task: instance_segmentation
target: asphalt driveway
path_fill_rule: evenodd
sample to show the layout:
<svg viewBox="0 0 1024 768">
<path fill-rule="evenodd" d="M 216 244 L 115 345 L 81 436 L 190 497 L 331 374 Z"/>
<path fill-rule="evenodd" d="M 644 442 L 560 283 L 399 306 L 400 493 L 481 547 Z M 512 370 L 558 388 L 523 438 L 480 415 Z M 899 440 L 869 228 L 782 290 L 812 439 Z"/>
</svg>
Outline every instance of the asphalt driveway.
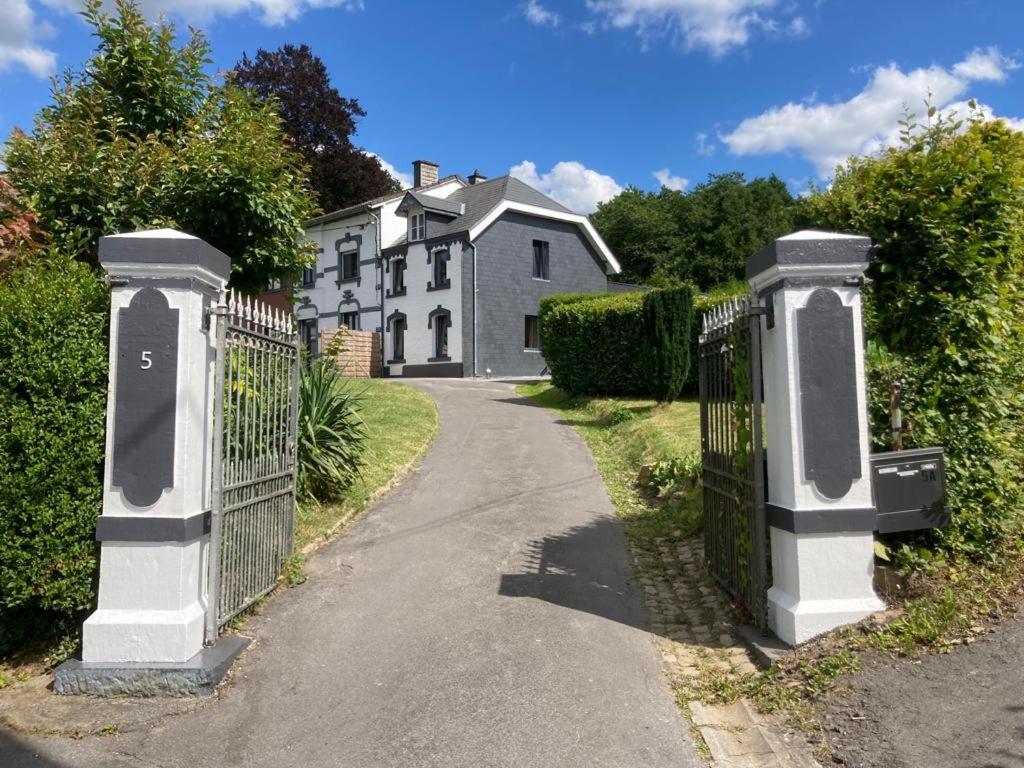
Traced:
<svg viewBox="0 0 1024 768">
<path fill-rule="evenodd" d="M 0 732 L 0 764 L 70 766 L 271 766 L 275 767 L 364 766 L 702 766 L 675 705 L 645 625 L 642 592 L 632 583 L 621 529 L 587 449 L 575 433 L 550 412 L 519 398 L 508 383 L 433 380 L 416 383 L 439 402 L 442 429 L 418 471 L 373 509 L 344 536 L 321 550 L 308 564 L 309 582 L 274 598 L 253 625 L 259 641 L 243 657 L 218 701 L 148 728 L 108 737 L 30 739 Z"/>
</svg>

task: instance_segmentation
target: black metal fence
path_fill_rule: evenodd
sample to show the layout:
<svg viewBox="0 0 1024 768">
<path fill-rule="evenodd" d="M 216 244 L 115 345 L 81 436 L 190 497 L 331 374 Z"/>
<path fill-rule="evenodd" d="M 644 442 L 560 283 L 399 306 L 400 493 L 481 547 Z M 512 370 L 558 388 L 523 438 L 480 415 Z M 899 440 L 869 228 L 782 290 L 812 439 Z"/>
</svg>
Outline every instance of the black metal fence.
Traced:
<svg viewBox="0 0 1024 768">
<path fill-rule="evenodd" d="M 217 351 L 215 382 L 211 539 L 207 640 L 213 642 L 221 627 L 275 587 L 285 558 L 293 552 L 297 458 L 297 409 L 300 343 L 292 318 L 262 304 L 232 293 L 214 310 Z"/>
<path fill-rule="evenodd" d="M 699 372 L 705 553 L 712 574 L 723 587 L 750 611 L 753 623 L 764 630 L 767 624 L 766 595 L 769 584 L 769 556 L 765 510 L 765 472 L 759 311 L 746 300 L 738 300 L 704 314 L 699 347 Z"/>
</svg>

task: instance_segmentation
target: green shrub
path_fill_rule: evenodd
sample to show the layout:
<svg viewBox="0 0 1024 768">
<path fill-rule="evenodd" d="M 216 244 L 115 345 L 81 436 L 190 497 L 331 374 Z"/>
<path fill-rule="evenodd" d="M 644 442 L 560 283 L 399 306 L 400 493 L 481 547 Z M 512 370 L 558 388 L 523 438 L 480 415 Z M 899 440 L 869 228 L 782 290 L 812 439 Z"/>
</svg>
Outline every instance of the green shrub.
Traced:
<svg viewBox="0 0 1024 768">
<path fill-rule="evenodd" d="M 362 459 L 362 450 L 366 434 L 365 426 L 358 413 L 359 407 L 358 398 L 350 391 L 352 383 L 341 376 L 332 361 L 319 358 L 304 365 L 300 376 L 299 395 L 298 452 L 299 456 L 298 491 L 301 496 L 321 500 L 334 498 L 358 477 Z"/>
<path fill-rule="evenodd" d="M 938 118 L 926 129 L 907 122 L 902 145 L 879 156 L 852 159 L 838 171 L 832 187 L 808 200 L 808 214 L 820 226 L 870 235 L 879 248 L 865 299 L 867 332 L 877 350 L 869 361 L 871 405 L 876 442 L 888 442 L 887 390 L 894 376 L 904 379 L 904 418 L 912 427 L 904 446 L 942 445 L 946 447 L 948 491 L 952 514 L 952 525 L 936 534 L 944 549 L 973 556 L 991 556 L 1009 518 L 1021 511 L 1024 482 L 1021 451 L 1024 440 L 1024 166 L 1024 135 L 999 122 L 972 121 L 967 127 Z"/>
<path fill-rule="evenodd" d="M 692 290 L 687 287 L 654 291 L 644 294 L 643 307 L 645 342 L 642 352 L 642 358 L 647 391 L 660 402 L 671 402 L 678 398 L 691 366 L 691 326 L 693 318 Z"/>
<path fill-rule="evenodd" d="M 93 604 L 97 549 L 94 539 L 96 518 L 100 512 L 107 380 L 108 291 L 88 267 L 64 258 L 36 256 L 31 264 L 0 275 L 0 654 L 37 633 L 65 626 Z"/>
<path fill-rule="evenodd" d="M 645 393 L 645 382 L 638 355 L 644 342 L 643 305 L 644 294 L 639 293 L 556 295 L 542 299 L 540 304 L 541 348 L 556 386 L 571 394 L 639 395 Z"/>
<path fill-rule="evenodd" d="M 693 297 L 693 317 L 690 330 L 690 345 L 691 363 L 680 394 L 688 396 L 697 396 L 699 389 L 699 362 L 698 353 L 699 339 L 702 327 L 702 317 L 705 312 L 727 303 L 733 299 L 748 296 L 750 292 L 749 285 L 743 281 L 736 281 L 711 289 L 706 293 L 698 294 Z"/>
</svg>

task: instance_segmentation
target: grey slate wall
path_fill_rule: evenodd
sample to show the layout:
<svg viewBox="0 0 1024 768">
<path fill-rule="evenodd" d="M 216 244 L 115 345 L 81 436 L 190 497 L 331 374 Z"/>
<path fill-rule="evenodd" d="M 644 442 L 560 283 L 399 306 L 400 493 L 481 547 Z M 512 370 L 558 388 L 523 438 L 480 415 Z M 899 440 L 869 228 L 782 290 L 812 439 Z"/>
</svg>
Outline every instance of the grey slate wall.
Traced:
<svg viewBox="0 0 1024 768">
<path fill-rule="evenodd" d="M 473 365 L 474 360 L 473 339 L 473 310 L 473 250 L 467 243 L 452 245 L 452 249 L 458 247 L 462 249 L 461 267 L 460 271 L 461 279 L 461 287 L 462 307 L 461 311 L 462 357 L 464 376 L 469 377 L 474 376 Z"/>
<path fill-rule="evenodd" d="M 540 219 L 509 211 L 477 238 L 478 290 L 478 374 L 482 376 L 489 367 L 493 376 L 510 375 L 540 375 L 547 366 L 539 352 L 524 351 L 525 315 L 539 315 L 539 299 L 550 294 L 568 292 L 606 292 L 607 278 L 604 263 L 573 224 Z M 534 239 L 548 241 L 550 258 L 549 281 L 533 279 L 533 243 Z"/>
</svg>

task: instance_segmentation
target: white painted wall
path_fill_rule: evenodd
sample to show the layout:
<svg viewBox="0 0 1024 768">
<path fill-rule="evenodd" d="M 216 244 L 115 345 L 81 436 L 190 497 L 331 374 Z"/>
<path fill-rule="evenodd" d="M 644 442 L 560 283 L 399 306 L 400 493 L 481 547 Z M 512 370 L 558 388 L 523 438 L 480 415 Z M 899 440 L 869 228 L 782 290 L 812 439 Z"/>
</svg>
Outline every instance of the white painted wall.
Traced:
<svg viewBox="0 0 1024 768">
<path fill-rule="evenodd" d="M 300 319 L 319 317 L 319 331 L 338 328 L 339 320 L 336 313 L 352 310 L 352 305 L 341 305 L 344 290 L 350 290 L 361 308 L 380 307 L 380 276 L 375 266 L 365 265 L 360 266 L 362 279 L 358 286 L 353 282 L 338 284 L 339 275 L 337 271 L 325 272 L 325 268 L 337 267 L 338 257 L 335 242 L 349 234 L 363 237 L 359 252 L 359 261 L 368 261 L 375 257 L 377 226 L 372 217 L 364 212 L 357 212 L 346 218 L 309 227 L 306 231 L 306 237 L 322 250 L 315 265 L 319 276 L 312 288 L 295 287 L 295 293 L 298 298 L 307 297 L 312 306 L 304 309 L 297 305 L 296 316 Z M 384 249 L 406 235 L 408 223 L 406 216 L 395 213 L 403 198 L 401 194 L 374 207 L 373 211 L 381 222 L 380 248 Z M 465 185 L 462 181 L 450 180 L 426 192 L 433 196 L 446 198 Z M 374 331 L 380 326 L 380 313 L 376 311 L 361 313 L 361 329 Z M 345 245 L 342 250 L 352 250 L 352 245 Z"/>
<path fill-rule="evenodd" d="M 427 283 L 433 281 L 433 260 L 427 265 L 427 248 L 421 243 L 409 246 L 406 257 L 405 283 L 408 293 L 404 296 L 386 298 L 385 311 L 386 317 L 398 310 L 406 315 L 408 326 L 405 336 L 405 355 L 406 365 L 416 365 L 427 364 L 429 358 L 434 356 L 434 329 L 427 327 L 429 313 L 439 305 L 450 311 L 452 324 L 448 334 L 448 355 L 453 363 L 463 362 L 462 351 L 462 322 L 466 321 L 462 315 L 462 285 L 461 274 L 463 253 L 461 245 L 455 244 L 447 248 L 450 256 L 447 271 L 451 287 L 445 290 L 427 291 Z M 389 331 L 385 336 L 385 361 L 393 357 L 393 334 Z M 391 376 L 401 376 L 403 365 L 391 365 Z M 386 273 L 386 286 L 390 288 L 391 273 Z M 445 249 L 434 246 L 433 251 Z"/>
</svg>

